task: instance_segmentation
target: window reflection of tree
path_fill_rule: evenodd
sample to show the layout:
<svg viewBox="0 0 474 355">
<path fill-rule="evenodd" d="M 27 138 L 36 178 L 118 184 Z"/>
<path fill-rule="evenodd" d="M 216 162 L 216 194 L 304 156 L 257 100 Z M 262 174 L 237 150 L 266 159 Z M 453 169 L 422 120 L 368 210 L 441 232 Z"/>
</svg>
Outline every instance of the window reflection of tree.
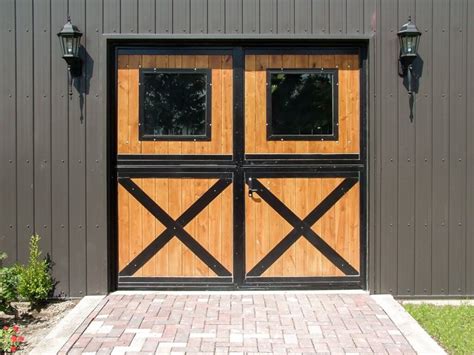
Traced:
<svg viewBox="0 0 474 355">
<path fill-rule="evenodd" d="M 332 103 L 332 75 L 321 73 L 277 73 L 271 75 L 271 91 L 272 133 L 282 135 L 308 135 L 329 134 L 333 134 Z"/>
<path fill-rule="evenodd" d="M 148 135 L 205 135 L 206 108 L 206 98 L 207 78 L 205 74 L 183 73 L 153 73 L 144 76 L 144 132 Z"/>
</svg>

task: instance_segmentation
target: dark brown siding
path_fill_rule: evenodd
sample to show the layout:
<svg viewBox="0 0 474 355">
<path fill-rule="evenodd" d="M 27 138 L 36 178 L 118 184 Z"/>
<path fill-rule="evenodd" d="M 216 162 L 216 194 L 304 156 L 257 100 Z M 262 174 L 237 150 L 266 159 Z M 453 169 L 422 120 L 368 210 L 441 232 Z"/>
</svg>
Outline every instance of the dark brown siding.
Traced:
<svg viewBox="0 0 474 355">
<path fill-rule="evenodd" d="M 474 190 L 470 183 L 474 180 L 473 105 L 474 71 L 469 64 L 474 62 L 474 6 L 467 0 L 250 0 L 107 0 L 97 1 L 75 0 L 6 0 L 0 2 L 0 73 L 0 248 L 8 253 L 10 262 L 27 260 L 28 237 L 35 232 L 42 236 L 42 246 L 55 262 L 54 272 L 58 282 L 58 293 L 73 296 L 106 292 L 108 287 L 107 214 L 107 168 L 106 124 L 103 101 L 105 97 L 105 55 L 103 33 L 132 34 L 228 35 L 317 36 L 375 35 L 370 44 L 368 70 L 369 166 L 369 285 L 373 292 L 388 292 L 398 295 L 474 295 Z M 420 47 L 423 69 L 416 105 L 416 115 L 413 122 L 409 121 L 408 96 L 401 80 L 397 75 L 398 46 L 396 32 L 408 15 L 412 15 L 423 34 Z M 68 100 L 66 67 L 60 55 L 56 34 L 64 23 L 68 9 L 74 22 L 85 33 L 82 41 L 85 51 L 84 80 L 77 82 L 72 100 Z"/>
</svg>

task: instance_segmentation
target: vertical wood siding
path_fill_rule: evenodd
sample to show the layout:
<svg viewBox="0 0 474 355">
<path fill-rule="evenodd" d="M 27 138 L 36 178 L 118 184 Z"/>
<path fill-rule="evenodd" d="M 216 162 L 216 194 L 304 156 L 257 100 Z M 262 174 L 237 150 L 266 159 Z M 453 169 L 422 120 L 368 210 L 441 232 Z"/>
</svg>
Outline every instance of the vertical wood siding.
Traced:
<svg viewBox="0 0 474 355">
<path fill-rule="evenodd" d="M 474 71 L 468 64 L 474 62 L 474 5 L 467 0 L 239 0 L 107 0 L 97 1 L 75 0 L 5 0 L 0 2 L 0 46 L 5 49 L 0 56 L 0 218 L 0 249 L 9 253 L 9 262 L 27 260 L 29 236 L 35 232 L 42 236 L 42 247 L 55 261 L 54 274 L 58 281 L 57 293 L 74 296 L 106 292 L 108 287 L 107 258 L 111 255 L 107 249 L 106 152 L 106 122 L 102 104 L 105 94 L 103 66 L 104 56 L 102 33 L 151 34 L 253 34 L 292 35 L 307 34 L 344 36 L 376 33 L 369 55 L 368 71 L 370 184 L 369 189 L 369 285 L 374 292 L 388 292 L 398 295 L 462 295 L 474 293 L 474 190 L 470 183 L 474 181 L 473 104 Z M 398 46 L 396 32 L 411 14 L 423 34 L 420 47 L 423 70 L 416 102 L 416 114 L 413 122 L 409 121 L 408 95 L 397 73 Z M 72 99 L 68 99 L 66 65 L 61 58 L 56 34 L 64 24 L 67 11 L 84 34 L 82 41 L 86 54 L 82 81 L 77 81 Z"/>
</svg>

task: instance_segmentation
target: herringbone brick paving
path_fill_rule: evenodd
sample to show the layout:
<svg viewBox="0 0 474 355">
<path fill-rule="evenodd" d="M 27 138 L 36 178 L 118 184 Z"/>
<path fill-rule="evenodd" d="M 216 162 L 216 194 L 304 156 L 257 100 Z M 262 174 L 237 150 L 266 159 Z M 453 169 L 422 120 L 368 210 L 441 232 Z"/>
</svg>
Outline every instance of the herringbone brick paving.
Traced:
<svg viewBox="0 0 474 355">
<path fill-rule="evenodd" d="M 414 350 L 383 310 L 366 294 L 267 293 L 253 294 L 192 294 L 155 293 L 151 294 L 124 295 L 116 294 L 109 295 L 77 330 L 61 350 L 60 354 L 235 354 L 298 354 L 330 353 L 361 354 L 369 353 L 386 354 L 415 354 Z"/>
</svg>

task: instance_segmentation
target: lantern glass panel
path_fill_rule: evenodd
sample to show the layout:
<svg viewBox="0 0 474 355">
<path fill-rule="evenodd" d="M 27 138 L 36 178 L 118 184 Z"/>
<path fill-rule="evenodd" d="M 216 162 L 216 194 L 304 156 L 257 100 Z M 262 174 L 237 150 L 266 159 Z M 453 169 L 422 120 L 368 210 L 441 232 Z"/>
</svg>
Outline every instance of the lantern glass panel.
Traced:
<svg viewBox="0 0 474 355">
<path fill-rule="evenodd" d="M 80 41 L 80 37 L 73 37 L 72 40 L 71 48 L 73 56 L 78 57 L 79 53 Z"/>
<path fill-rule="evenodd" d="M 63 56 L 66 54 L 66 38 L 62 36 L 59 37 L 61 48 L 61 49 Z"/>
<path fill-rule="evenodd" d="M 419 36 L 417 35 L 406 35 L 400 37 L 400 44 L 402 55 L 404 55 L 413 56 L 417 54 L 418 44 L 419 40 Z"/>
</svg>

